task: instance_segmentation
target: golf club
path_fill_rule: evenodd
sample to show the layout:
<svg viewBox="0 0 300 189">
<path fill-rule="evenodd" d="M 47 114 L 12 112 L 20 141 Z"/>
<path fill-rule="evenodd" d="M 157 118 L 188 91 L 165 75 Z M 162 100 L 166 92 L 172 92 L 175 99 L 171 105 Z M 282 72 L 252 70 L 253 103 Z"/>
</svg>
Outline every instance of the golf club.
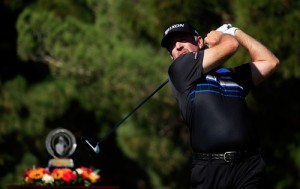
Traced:
<svg viewBox="0 0 300 189">
<path fill-rule="evenodd" d="M 160 85 L 148 96 L 143 100 L 131 111 L 122 119 L 113 127 L 109 130 L 109 131 L 104 137 L 97 141 L 91 138 L 83 136 L 81 138 L 82 141 L 88 148 L 92 153 L 96 154 L 100 153 L 100 143 L 104 141 L 106 139 L 129 117 L 137 110 L 147 101 L 155 94 L 165 85 L 167 84 L 169 80 L 168 79 L 165 81 Z"/>
<path fill-rule="evenodd" d="M 110 130 L 103 138 L 97 141 L 93 140 L 92 138 L 86 137 L 81 137 L 82 142 L 88 147 L 88 149 L 95 154 L 101 153 L 100 152 L 100 148 L 99 144 L 107 138 L 129 117 L 137 110 L 147 101 L 156 93 L 165 85 L 170 81 L 168 79 L 159 86 L 148 96 L 142 101 L 130 112 L 113 127 Z M 223 24 L 223 25 L 216 29 L 216 31 L 219 31 L 224 32 L 231 28 L 233 26 L 230 24 Z M 207 44 L 204 48 L 208 48 Z"/>
</svg>

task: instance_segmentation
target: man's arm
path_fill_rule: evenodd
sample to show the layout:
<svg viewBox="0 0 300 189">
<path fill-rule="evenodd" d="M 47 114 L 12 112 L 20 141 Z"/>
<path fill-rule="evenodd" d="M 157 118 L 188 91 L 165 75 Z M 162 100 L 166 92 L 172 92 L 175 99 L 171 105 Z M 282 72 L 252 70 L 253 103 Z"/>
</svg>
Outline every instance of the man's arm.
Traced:
<svg viewBox="0 0 300 189">
<path fill-rule="evenodd" d="M 279 64 L 279 61 L 277 57 L 266 47 L 258 41 L 241 30 L 237 29 L 234 33 L 234 37 L 236 38 L 240 45 L 244 47 L 247 51 L 250 57 L 252 62 L 250 63 L 251 67 L 252 74 L 252 78 L 254 85 L 257 85 L 272 73 L 275 71 Z"/>
<path fill-rule="evenodd" d="M 202 66 L 202 73 L 206 73 L 220 66 L 230 57 L 235 53 L 238 48 L 239 44 L 237 40 L 233 37 L 232 36 L 227 34 L 223 34 L 223 32 L 219 31 L 210 31 L 212 32 L 208 33 L 206 39 L 205 37 L 205 42 L 208 46 L 209 48 L 205 50 L 204 55 Z"/>
</svg>

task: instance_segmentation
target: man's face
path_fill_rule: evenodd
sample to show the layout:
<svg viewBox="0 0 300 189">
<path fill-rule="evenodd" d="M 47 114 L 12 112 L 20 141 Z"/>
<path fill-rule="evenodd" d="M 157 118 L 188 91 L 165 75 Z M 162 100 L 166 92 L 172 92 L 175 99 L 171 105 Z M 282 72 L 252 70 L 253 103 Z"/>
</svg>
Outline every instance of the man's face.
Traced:
<svg viewBox="0 0 300 189">
<path fill-rule="evenodd" d="M 180 56 L 187 53 L 192 52 L 198 51 L 199 49 L 198 42 L 198 38 L 195 42 L 195 39 L 193 35 L 186 33 L 175 33 L 171 35 L 170 45 L 168 49 L 173 60 L 174 60 Z"/>
</svg>

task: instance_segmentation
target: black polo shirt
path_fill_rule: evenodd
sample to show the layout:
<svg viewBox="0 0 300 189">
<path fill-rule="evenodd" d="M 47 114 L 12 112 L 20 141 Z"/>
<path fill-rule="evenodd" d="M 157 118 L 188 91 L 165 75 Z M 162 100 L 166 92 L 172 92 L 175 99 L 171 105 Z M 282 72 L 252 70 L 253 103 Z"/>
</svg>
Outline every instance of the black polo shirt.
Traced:
<svg viewBox="0 0 300 189">
<path fill-rule="evenodd" d="M 210 152 L 219 153 L 234 150 L 249 150 L 258 147 L 258 138 L 248 110 L 245 98 L 249 91 L 253 86 L 250 65 L 246 64 L 230 69 L 226 68 L 220 68 L 205 74 L 201 74 L 201 67 L 205 50 L 194 53 L 188 53 L 177 58 L 171 65 L 169 69 L 169 76 L 172 92 L 178 102 L 182 116 L 188 127 L 190 132 L 190 140 L 193 151 L 198 152 Z"/>
</svg>

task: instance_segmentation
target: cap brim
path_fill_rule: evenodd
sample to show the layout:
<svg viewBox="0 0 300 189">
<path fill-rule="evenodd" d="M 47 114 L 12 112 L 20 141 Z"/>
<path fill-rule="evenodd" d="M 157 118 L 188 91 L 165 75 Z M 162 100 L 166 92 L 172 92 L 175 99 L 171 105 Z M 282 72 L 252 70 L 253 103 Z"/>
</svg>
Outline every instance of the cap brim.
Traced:
<svg viewBox="0 0 300 189">
<path fill-rule="evenodd" d="M 168 35 L 164 37 L 161 42 L 161 46 L 167 48 L 168 48 L 168 46 L 170 39 L 171 35 Z"/>
</svg>

